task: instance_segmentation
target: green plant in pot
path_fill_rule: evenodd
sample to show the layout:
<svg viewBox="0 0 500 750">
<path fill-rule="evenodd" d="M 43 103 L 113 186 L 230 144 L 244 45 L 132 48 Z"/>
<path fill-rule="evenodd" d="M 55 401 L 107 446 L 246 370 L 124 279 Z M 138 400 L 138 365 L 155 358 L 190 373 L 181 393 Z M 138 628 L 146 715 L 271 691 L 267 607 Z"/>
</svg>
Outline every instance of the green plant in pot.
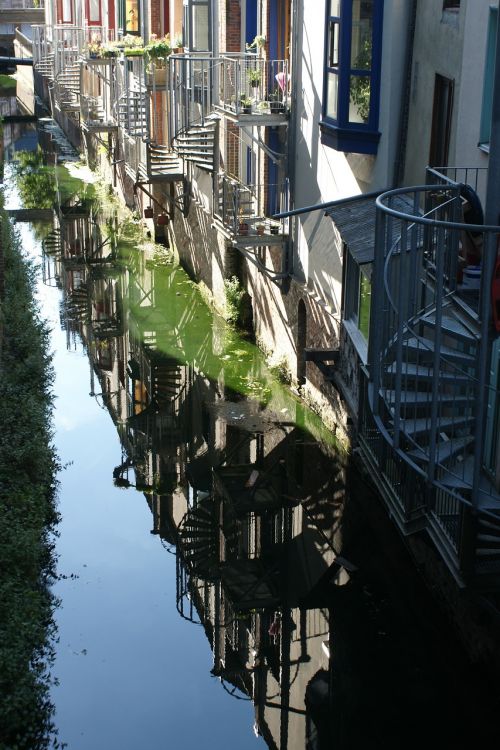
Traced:
<svg viewBox="0 0 500 750">
<path fill-rule="evenodd" d="M 262 76 L 260 69 L 248 69 L 247 75 L 249 83 L 252 88 L 256 88 L 260 85 Z"/>
<path fill-rule="evenodd" d="M 170 35 L 166 34 L 163 38 L 156 38 L 156 35 L 151 35 L 151 40 L 145 48 L 145 52 L 148 62 L 148 64 L 152 62 L 157 69 L 164 69 L 166 66 L 166 61 L 172 50 L 170 39 Z"/>
<path fill-rule="evenodd" d="M 251 113 L 252 107 L 252 100 L 247 96 L 243 94 L 240 98 L 240 104 L 241 108 L 244 113 Z"/>
</svg>

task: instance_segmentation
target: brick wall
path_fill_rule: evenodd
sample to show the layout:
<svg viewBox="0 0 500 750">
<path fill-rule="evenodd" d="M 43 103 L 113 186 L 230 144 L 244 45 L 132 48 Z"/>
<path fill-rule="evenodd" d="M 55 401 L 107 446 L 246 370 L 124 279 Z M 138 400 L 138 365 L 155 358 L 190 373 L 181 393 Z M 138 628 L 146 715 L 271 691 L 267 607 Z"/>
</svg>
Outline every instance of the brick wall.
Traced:
<svg viewBox="0 0 500 750">
<path fill-rule="evenodd" d="M 161 26 L 161 7 L 163 4 L 164 0 L 150 0 L 150 24 L 149 33 L 151 34 L 155 33 L 158 37 L 162 35 Z"/>
</svg>

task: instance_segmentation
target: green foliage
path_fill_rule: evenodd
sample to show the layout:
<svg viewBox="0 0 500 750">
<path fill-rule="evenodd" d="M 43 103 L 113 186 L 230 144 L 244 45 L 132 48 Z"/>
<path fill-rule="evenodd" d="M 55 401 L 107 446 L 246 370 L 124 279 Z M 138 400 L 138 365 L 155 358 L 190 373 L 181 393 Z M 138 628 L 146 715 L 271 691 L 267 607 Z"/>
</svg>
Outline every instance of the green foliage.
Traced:
<svg viewBox="0 0 500 750">
<path fill-rule="evenodd" d="M 370 72 L 372 56 L 372 45 L 371 38 L 366 38 L 363 42 L 359 53 L 354 62 L 354 68 L 360 70 L 366 70 L 368 75 L 358 76 L 351 76 L 350 87 L 350 99 L 363 122 L 367 122 L 369 117 L 370 107 L 370 99 L 371 89 Z"/>
<path fill-rule="evenodd" d="M 276 362 L 269 366 L 271 372 L 278 382 L 283 384 L 290 385 L 292 381 L 292 375 L 290 370 L 289 363 L 286 356 L 281 356 Z"/>
<path fill-rule="evenodd" d="M 147 57 L 149 61 L 154 60 L 157 67 L 164 67 L 166 58 L 171 54 L 171 47 L 170 36 L 168 33 L 165 37 L 158 39 L 154 38 L 145 48 L 146 57 Z"/>
<path fill-rule="evenodd" d="M 261 80 L 261 73 L 260 69 L 249 69 L 247 74 L 248 78 L 248 80 L 251 86 L 256 86 L 260 84 Z"/>
<path fill-rule="evenodd" d="M 234 276 L 229 279 L 224 280 L 225 302 L 225 318 L 229 323 L 237 324 L 241 316 L 242 310 L 242 305 L 245 292 L 236 276 Z"/>
<path fill-rule="evenodd" d="M 16 172 L 17 184 L 23 206 L 28 209 L 39 208 L 50 208 L 54 206 L 57 194 L 56 185 L 53 174 L 53 170 L 45 166 L 43 153 L 40 147 L 35 151 L 20 151 L 17 155 Z"/>
<path fill-rule="evenodd" d="M 34 270 L 23 262 L 18 240 L 4 215 L 1 219 L 1 239 L 5 263 L 5 292 L 0 304 L 2 331 L 0 358 L 0 421 L 2 428 L 0 445 L 0 633 L 0 748 L 7 750 L 42 750 L 51 746 L 59 747 L 52 720 L 53 708 L 50 699 L 50 666 L 53 659 L 54 625 L 52 615 L 56 602 L 50 588 L 55 572 L 54 536 L 58 518 L 55 501 L 57 461 L 52 443 L 51 422 L 52 395 L 51 390 L 53 376 L 48 349 L 48 330 L 40 321 L 33 298 Z"/>
</svg>

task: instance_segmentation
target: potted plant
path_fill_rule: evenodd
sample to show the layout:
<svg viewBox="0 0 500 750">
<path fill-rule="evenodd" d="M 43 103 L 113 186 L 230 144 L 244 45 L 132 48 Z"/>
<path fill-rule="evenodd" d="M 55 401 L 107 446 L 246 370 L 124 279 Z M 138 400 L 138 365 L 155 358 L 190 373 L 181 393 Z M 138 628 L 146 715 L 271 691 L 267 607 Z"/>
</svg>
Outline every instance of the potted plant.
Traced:
<svg viewBox="0 0 500 750">
<path fill-rule="evenodd" d="M 264 233 L 265 229 L 265 225 L 261 223 L 260 223 L 256 225 L 256 231 L 257 235 L 262 236 Z"/>
<path fill-rule="evenodd" d="M 145 218 L 150 219 L 154 217 L 154 210 L 153 206 L 147 206 L 144 210 L 144 216 Z"/>
<path fill-rule="evenodd" d="M 273 93 L 269 95 L 269 102 L 270 110 L 271 114 L 275 114 L 284 112 L 284 105 L 281 99 L 280 94 L 280 90 L 276 89 Z"/>
<path fill-rule="evenodd" d="M 90 59 L 99 59 L 102 55 L 102 46 L 100 40 L 94 39 L 88 43 L 87 48 L 87 54 Z"/>
<path fill-rule="evenodd" d="M 112 59 L 117 57 L 119 50 L 118 46 L 112 43 L 110 43 L 102 46 L 102 57 L 105 59 Z"/>
<path fill-rule="evenodd" d="M 124 55 L 128 57 L 139 56 L 144 56 L 144 43 L 142 37 L 130 34 L 128 34 L 122 37 L 120 47 L 123 47 Z"/>
<path fill-rule="evenodd" d="M 166 81 L 166 76 L 167 60 L 172 50 L 171 48 L 170 35 L 168 34 L 159 39 L 153 34 L 149 43 L 145 48 L 145 53 L 148 63 L 148 73 L 152 82 L 153 77 L 156 85 L 164 85 Z"/>
<path fill-rule="evenodd" d="M 265 46 L 266 40 L 265 36 L 260 35 L 256 35 L 252 43 L 246 45 L 247 51 L 260 50 Z"/>
<path fill-rule="evenodd" d="M 184 49 L 183 42 L 183 36 L 182 32 L 178 32 L 180 33 L 175 34 L 173 41 L 173 52 L 178 54 L 183 53 Z"/>
<path fill-rule="evenodd" d="M 260 85 L 261 81 L 261 73 L 260 69 L 252 69 L 254 68 L 248 70 L 247 75 L 249 83 L 252 88 L 256 88 Z"/>
<path fill-rule="evenodd" d="M 249 226 L 245 219 L 242 215 L 240 215 L 238 231 L 239 234 L 244 236 L 248 235 L 249 227 Z"/>
<path fill-rule="evenodd" d="M 169 219 L 170 220 L 168 215 L 164 213 L 159 213 L 156 220 L 157 225 L 161 226 L 165 226 L 169 223 Z"/>
<path fill-rule="evenodd" d="M 244 94 L 240 96 L 240 105 L 243 113 L 249 114 L 252 110 L 252 101 L 249 97 Z"/>
</svg>

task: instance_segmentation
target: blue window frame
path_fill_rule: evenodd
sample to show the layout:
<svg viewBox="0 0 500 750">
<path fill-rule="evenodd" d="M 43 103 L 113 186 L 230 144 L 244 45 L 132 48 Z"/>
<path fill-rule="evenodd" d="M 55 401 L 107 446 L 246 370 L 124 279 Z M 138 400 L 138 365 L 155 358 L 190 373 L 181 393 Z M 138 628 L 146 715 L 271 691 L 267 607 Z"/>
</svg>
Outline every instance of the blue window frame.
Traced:
<svg viewBox="0 0 500 750">
<path fill-rule="evenodd" d="M 373 154 L 377 152 L 380 135 L 378 130 L 383 17 L 384 0 L 326 0 L 325 64 L 322 119 L 320 124 L 323 142 L 338 150 L 349 152 Z"/>
</svg>

